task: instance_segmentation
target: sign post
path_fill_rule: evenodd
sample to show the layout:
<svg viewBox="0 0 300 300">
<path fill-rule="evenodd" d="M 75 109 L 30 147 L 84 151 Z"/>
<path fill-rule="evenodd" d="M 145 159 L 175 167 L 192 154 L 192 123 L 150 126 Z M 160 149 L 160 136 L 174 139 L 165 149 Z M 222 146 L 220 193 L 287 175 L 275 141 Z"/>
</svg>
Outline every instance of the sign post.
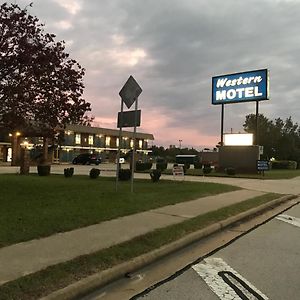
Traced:
<svg viewBox="0 0 300 300">
<path fill-rule="evenodd" d="M 116 192 L 118 188 L 118 183 L 120 168 L 120 155 L 122 143 L 123 141 L 122 136 L 123 112 L 123 101 L 121 98 L 121 108 L 120 119 L 119 140 L 117 156 L 117 162 L 116 179 Z"/>
<path fill-rule="evenodd" d="M 264 177 L 264 172 L 269 170 L 270 166 L 269 168 L 269 162 L 265 160 L 257 160 L 257 171 L 259 171 Z"/>
<path fill-rule="evenodd" d="M 255 142 L 257 146 L 259 142 L 258 134 L 259 136 L 259 120 L 258 118 L 259 102 L 263 100 L 269 100 L 269 71 L 266 69 L 261 69 L 259 70 L 249 71 L 245 72 L 223 75 L 212 77 L 212 104 L 215 105 L 222 104 L 221 119 L 221 146 L 223 146 L 223 133 L 224 111 L 224 104 L 235 103 L 240 103 L 245 102 L 256 101 L 256 119 Z"/>
<path fill-rule="evenodd" d="M 135 167 L 135 151 L 136 127 L 140 126 L 140 122 L 141 112 L 138 108 L 138 96 L 141 94 L 142 90 L 141 88 L 132 76 L 130 76 L 124 85 L 119 93 L 121 100 L 121 111 L 118 115 L 118 127 L 120 128 L 119 135 L 119 144 L 117 156 L 116 187 L 116 192 L 118 188 L 118 180 L 120 169 L 120 162 L 119 164 L 122 139 L 122 127 L 134 127 L 133 141 L 132 162 L 131 166 L 132 170 L 131 177 L 131 192 L 133 192 L 134 171 Z M 128 109 L 131 107 L 135 101 L 135 110 L 126 112 L 123 111 L 123 104 L 124 102 Z"/>
</svg>

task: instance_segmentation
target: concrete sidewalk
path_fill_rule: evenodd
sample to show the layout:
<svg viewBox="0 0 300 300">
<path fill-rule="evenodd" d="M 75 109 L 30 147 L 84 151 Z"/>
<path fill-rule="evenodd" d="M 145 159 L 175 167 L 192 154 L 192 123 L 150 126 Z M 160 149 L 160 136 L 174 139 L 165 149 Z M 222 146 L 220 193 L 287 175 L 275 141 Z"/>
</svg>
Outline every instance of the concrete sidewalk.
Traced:
<svg viewBox="0 0 300 300">
<path fill-rule="evenodd" d="M 68 232 L 56 234 L 49 237 L 13 245 L 6 247 L 0 249 L 0 285 L 28 274 L 33 273 L 52 265 L 70 260 L 78 256 L 88 254 L 134 238 L 159 228 L 178 223 L 190 218 L 236 203 L 264 194 L 263 192 L 250 190 L 240 190 L 197 199 L 192 201 L 180 203 L 120 218 Z"/>
</svg>

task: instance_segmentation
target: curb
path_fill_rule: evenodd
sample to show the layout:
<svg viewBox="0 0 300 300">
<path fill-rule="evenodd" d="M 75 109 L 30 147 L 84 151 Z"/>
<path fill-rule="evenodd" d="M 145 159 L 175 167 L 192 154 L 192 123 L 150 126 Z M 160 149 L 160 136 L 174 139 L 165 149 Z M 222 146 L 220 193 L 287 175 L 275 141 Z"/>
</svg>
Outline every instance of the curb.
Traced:
<svg viewBox="0 0 300 300">
<path fill-rule="evenodd" d="M 227 219 L 211 225 L 205 228 L 189 234 L 186 236 L 169 244 L 163 246 L 150 252 L 137 257 L 131 260 L 115 266 L 111 268 L 87 277 L 66 287 L 56 291 L 40 299 L 41 300 L 66 300 L 75 299 L 79 297 L 82 297 L 109 283 L 122 277 L 125 273 L 130 273 L 151 263 L 169 254 L 187 246 L 222 229 L 223 229 L 243 220 L 248 219 L 262 213 L 267 210 L 275 207 L 283 203 L 298 197 L 297 195 L 287 195 L 274 200 L 231 217 Z"/>
</svg>

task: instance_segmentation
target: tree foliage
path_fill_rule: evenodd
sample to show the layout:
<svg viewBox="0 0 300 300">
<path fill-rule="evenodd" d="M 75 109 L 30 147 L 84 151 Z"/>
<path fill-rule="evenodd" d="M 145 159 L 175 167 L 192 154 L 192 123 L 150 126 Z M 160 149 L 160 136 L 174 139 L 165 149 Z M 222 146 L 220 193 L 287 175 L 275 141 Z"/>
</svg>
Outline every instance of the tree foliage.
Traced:
<svg viewBox="0 0 300 300">
<path fill-rule="evenodd" d="M 22 9 L 16 4 L 3 3 L 0 8 L 0 121 L 0 125 L 11 130 L 32 131 L 37 131 L 45 137 L 54 135 L 54 129 L 72 123 L 82 123 L 89 122 L 89 118 L 84 115 L 90 109 L 90 103 L 86 102 L 82 97 L 84 87 L 83 78 L 85 70 L 65 52 L 65 42 L 55 42 L 55 35 L 44 32 L 44 25 L 40 23 L 39 19 L 29 14 L 26 8 Z"/>
<path fill-rule="evenodd" d="M 264 156 L 267 158 L 275 157 L 276 159 L 287 160 L 295 160 L 300 163 L 300 126 L 296 123 L 293 122 L 291 117 L 287 118 L 285 121 L 280 118 L 276 118 L 275 120 L 270 120 L 263 115 L 259 113 L 259 144 L 264 146 Z M 246 119 L 244 125 L 243 125 L 246 132 L 255 133 L 256 119 L 255 114 L 246 115 Z"/>
</svg>

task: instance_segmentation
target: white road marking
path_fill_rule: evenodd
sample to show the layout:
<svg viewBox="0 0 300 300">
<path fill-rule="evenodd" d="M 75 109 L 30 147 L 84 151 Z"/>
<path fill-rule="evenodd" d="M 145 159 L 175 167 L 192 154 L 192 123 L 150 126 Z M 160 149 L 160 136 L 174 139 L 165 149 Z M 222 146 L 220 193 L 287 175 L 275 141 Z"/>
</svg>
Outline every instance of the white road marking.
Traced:
<svg viewBox="0 0 300 300">
<path fill-rule="evenodd" d="M 300 227 L 300 218 L 293 217 L 288 215 L 280 214 L 282 215 L 279 215 L 275 218 L 277 219 L 285 222 L 295 226 Z"/>
<path fill-rule="evenodd" d="M 203 260 L 206 263 L 200 263 L 192 267 L 198 274 L 206 283 L 209 287 L 220 299 L 225 300 L 236 300 L 245 299 L 258 300 L 256 299 L 265 300 L 270 299 L 256 288 L 249 282 L 228 265 L 220 258 L 207 258 Z"/>
</svg>

